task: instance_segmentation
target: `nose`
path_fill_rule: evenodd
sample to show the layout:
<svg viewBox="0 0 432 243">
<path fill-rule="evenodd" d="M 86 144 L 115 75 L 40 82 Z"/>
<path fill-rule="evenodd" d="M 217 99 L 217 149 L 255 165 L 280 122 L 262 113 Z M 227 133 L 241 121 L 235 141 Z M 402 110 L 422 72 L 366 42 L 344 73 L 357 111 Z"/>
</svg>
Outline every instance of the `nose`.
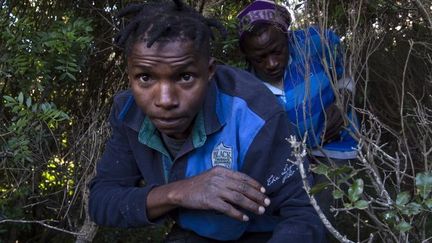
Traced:
<svg viewBox="0 0 432 243">
<path fill-rule="evenodd" d="M 272 71 L 276 70 L 279 66 L 279 62 L 276 57 L 270 55 L 270 56 L 267 57 L 266 64 L 266 68 L 268 71 Z"/>
<path fill-rule="evenodd" d="M 176 85 L 171 82 L 167 81 L 168 82 L 162 82 L 159 86 L 156 92 L 157 92 L 155 99 L 155 105 L 160 108 L 167 110 L 169 110 L 175 108 L 179 105 L 179 101 L 175 86 Z"/>
</svg>

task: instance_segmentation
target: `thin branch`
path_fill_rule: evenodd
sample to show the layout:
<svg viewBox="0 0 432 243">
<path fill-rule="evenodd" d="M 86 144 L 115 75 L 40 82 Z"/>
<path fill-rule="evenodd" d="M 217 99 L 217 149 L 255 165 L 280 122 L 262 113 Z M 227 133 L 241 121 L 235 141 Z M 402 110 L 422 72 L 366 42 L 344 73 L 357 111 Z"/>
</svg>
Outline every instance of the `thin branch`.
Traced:
<svg viewBox="0 0 432 243">
<path fill-rule="evenodd" d="M 50 222 L 47 220 L 43 220 L 39 221 L 35 220 L 19 220 L 3 219 L 5 220 L 0 220 L 0 224 L 7 223 L 11 223 L 30 224 L 38 224 L 50 229 L 73 235 L 75 236 L 79 236 L 83 234 L 75 232 L 74 232 L 62 229 L 45 223 L 46 222 Z"/>
<path fill-rule="evenodd" d="M 432 31 L 432 19 L 423 3 L 419 0 L 414 0 L 414 3 L 420 11 L 420 13 L 424 19 L 427 23 L 430 30 L 431 29 Z"/>
<path fill-rule="evenodd" d="M 306 155 L 306 141 L 307 133 L 302 142 L 297 141 L 297 140 L 293 135 L 287 140 L 290 144 L 293 150 L 293 154 L 296 159 L 297 160 L 293 161 L 288 159 L 289 162 L 296 164 L 299 168 L 300 173 L 302 180 L 304 188 L 309 198 L 311 203 L 324 225 L 335 238 L 344 243 L 355 243 L 339 232 L 333 226 L 324 214 L 318 204 L 314 196 L 309 193 L 311 189 L 309 184 L 304 166 L 304 158 Z"/>
</svg>

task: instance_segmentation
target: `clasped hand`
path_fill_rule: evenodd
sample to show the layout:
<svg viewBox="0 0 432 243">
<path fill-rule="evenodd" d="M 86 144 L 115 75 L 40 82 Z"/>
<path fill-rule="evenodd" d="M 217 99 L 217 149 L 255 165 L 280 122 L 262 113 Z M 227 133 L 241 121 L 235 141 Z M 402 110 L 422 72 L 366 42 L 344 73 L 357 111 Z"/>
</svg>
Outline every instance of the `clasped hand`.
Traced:
<svg viewBox="0 0 432 243">
<path fill-rule="evenodd" d="M 238 220 L 245 221 L 249 220 L 248 216 L 241 212 L 239 208 L 245 209 L 257 214 L 263 214 L 266 208 L 270 203 L 269 198 L 264 194 L 265 190 L 260 183 L 243 173 L 232 171 L 223 167 L 217 166 L 206 172 L 191 178 L 176 182 L 176 186 L 174 191 L 174 198 L 177 206 L 191 209 L 210 210 L 216 210 Z"/>
</svg>

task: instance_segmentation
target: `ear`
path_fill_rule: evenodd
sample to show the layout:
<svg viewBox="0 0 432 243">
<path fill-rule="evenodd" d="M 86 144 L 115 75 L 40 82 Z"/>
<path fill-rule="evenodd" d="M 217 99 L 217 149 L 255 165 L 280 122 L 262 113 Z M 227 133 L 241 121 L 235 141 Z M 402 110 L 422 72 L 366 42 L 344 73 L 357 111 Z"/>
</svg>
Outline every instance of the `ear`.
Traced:
<svg viewBox="0 0 432 243">
<path fill-rule="evenodd" d="M 216 69 L 216 65 L 215 60 L 212 56 L 211 58 L 210 56 L 208 66 L 208 71 L 209 75 L 208 82 L 210 82 L 211 78 L 212 80 L 214 74 L 215 74 Z"/>
</svg>

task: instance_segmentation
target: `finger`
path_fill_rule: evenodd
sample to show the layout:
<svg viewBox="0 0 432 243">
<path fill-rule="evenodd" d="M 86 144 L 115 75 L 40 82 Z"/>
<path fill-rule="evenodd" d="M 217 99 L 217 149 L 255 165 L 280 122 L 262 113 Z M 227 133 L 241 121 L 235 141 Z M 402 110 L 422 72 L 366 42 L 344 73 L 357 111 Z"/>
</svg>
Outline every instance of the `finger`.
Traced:
<svg viewBox="0 0 432 243">
<path fill-rule="evenodd" d="M 213 209 L 222 213 L 237 220 L 242 221 L 248 221 L 249 219 L 249 217 L 248 216 L 237 209 L 230 204 L 222 200 L 216 200 L 218 201 L 214 201 L 212 207 Z"/>
<path fill-rule="evenodd" d="M 236 202 L 238 201 L 243 202 L 243 197 L 247 198 L 248 200 L 253 202 L 253 206 L 256 210 L 260 206 L 265 207 L 269 205 L 269 200 L 267 196 L 263 192 L 257 188 L 252 186 L 244 181 L 238 180 L 227 180 L 225 183 L 228 193 L 232 193 L 232 196 L 228 198 L 231 202 Z M 242 206 L 246 209 L 250 210 L 255 212 L 255 210 L 247 207 L 246 208 L 244 203 Z M 226 196 L 228 194 L 223 194 Z"/>
<path fill-rule="evenodd" d="M 270 202 L 269 198 L 265 194 L 265 188 L 258 182 L 252 178 L 243 173 L 239 172 L 232 171 L 225 168 L 220 168 L 222 169 L 215 170 L 215 173 L 224 174 L 220 177 L 224 179 L 219 183 L 220 191 L 225 191 L 226 188 L 229 191 L 234 191 L 240 193 L 244 196 L 248 198 L 258 204 L 262 206 L 269 206 Z"/>
<path fill-rule="evenodd" d="M 234 171 L 229 170 L 228 175 L 231 178 L 236 181 L 241 182 L 247 186 L 254 188 L 254 189 L 263 193 L 265 193 L 265 188 L 257 181 L 251 177 L 245 174 L 240 172 Z"/>
<path fill-rule="evenodd" d="M 223 193 L 222 196 L 226 201 L 232 204 L 234 204 L 240 207 L 256 214 L 263 214 L 265 211 L 265 207 L 261 204 L 263 204 L 263 202 L 259 203 L 256 202 L 243 195 L 244 194 L 234 191 L 227 191 L 227 193 Z"/>
</svg>

